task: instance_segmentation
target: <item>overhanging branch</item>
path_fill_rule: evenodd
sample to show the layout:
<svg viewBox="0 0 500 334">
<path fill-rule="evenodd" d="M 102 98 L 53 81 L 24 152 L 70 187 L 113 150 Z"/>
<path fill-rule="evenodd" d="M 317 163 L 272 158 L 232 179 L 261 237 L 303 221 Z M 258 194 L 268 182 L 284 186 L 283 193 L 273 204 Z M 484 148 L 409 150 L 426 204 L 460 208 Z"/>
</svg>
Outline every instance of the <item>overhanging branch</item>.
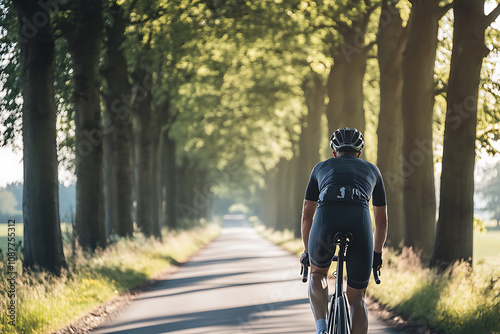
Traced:
<svg viewBox="0 0 500 334">
<path fill-rule="evenodd" d="M 485 29 L 495 21 L 500 14 L 500 5 L 497 5 L 497 7 L 485 17 Z"/>
</svg>

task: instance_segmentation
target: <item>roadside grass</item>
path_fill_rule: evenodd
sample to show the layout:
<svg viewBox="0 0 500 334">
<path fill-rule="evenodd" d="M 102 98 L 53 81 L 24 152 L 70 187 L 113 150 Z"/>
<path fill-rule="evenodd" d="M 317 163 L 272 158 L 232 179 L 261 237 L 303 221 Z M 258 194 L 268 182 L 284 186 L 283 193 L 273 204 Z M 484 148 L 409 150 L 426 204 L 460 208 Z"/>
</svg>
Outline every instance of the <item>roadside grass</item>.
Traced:
<svg viewBox="0 0 500 334">
<path fill-rule="evenodd" d="M 474 253 L 477 258 L 474 262 L 474 270 L 466 263 L 457 263 L 443 272 L 423 267 L 417 255 L 411 249 L 405 248 L 400 254 L 390 249 L 384 249 L 384 264 L 381 277 L 382 283 L 378 286 L 371 281 L 367 293 L 375 300 L 391 309 L 401 312 L 424 325 L 429 326 L 443 333 L 472 333 L 476 334 L 500 332 L 500 267 L 491 264 L 500 262 L 500 234 L 490 232 L 476 233 Z M 300 239 L 295 239 L 292 231 L 276 231 L 261 224 L 257 218 L 251 218 L 256 230 L 267 239 L 299 256 L 303 251 L 303 246 Z"/>
<path fill-rule="evenodd" d="M 5 314 L 0 314 L 0 333 L 11 334 L 32 333 L 36 334 L 49 333 L 70 323 L 99 305 L 107 301 L 152 277 L 164 268 L 181 263 L 197 250 L 217 236 L 220 231 L 220 224 L 206 224 L 190 230 L 176 231 L 165 231 L 161 242 L 152 238 L 146 238 L 141 234 L 137 234 L 132 238 L 123 238 L 91 256 L 80 251 L 72 252 L 71 245 L 65 244 L 65 251 L 68 267 L 59 278 L 47 273 L 32 273 L 22 272 L 21 263 L 17 263 L 17 276 L 15 280 L 15 299 L 8 295 L 10 275 L 4 263 L 0 271 L 0 311 Z M 15 325 L 9 324 L 8 308 L 12 300 L 16 300 Z"/>
<path fill-rule="evenodd" d="M 468 263 L 457 263 L 442 272 L 422 267 L 419 258 L 411 249 L 405 248 L 400 255 L 390 250 L 384 250 L 385 263 L 383 270 L 383 283 L 379 285 L 371 284 L 367 291 L 372 298 L 392 309 L 400 311 L 421 323 L 446 333 L 491 333 L 500 331 L 500 268 L 494 268 L 487 264 L 476 263 L 473 271 Z"/>
</svg>

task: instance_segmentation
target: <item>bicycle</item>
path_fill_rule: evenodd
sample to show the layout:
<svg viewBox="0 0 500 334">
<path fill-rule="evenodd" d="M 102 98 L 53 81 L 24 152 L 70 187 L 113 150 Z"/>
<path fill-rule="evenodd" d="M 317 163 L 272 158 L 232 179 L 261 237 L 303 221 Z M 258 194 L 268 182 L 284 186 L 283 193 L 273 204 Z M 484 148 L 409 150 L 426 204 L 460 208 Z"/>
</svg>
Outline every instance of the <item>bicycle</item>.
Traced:
<svg viewBox="0 0 500 334">
<path fill-rule="evenodd" d="M 343 289 L 343 268 L 344 260 L 348 245 L 350 244 L 353 238 L 352 234 L 348 232 L 338 232 L 334 238 L 334 242 L 335 246 L 339 246 L 338 254 L 333 257 L 332 262 L 337 260 L 337 269 L 332 273 L 336 281 L 335 290 L 330 299 L 330 303 L 327 321 L 328 325 L 327 329 L 329 334 L 347 334 L 351 332 L 350 323 L 350 317 L 349 310 L 345 293 Z M 308 266 L 306 265 L 301 267 L 302 282 L 307 282 L 308 270 Z M 376 284 L 380 284 L 379 273 L 377 269 L 373 268 L 373 274 Z"/>
</svg>

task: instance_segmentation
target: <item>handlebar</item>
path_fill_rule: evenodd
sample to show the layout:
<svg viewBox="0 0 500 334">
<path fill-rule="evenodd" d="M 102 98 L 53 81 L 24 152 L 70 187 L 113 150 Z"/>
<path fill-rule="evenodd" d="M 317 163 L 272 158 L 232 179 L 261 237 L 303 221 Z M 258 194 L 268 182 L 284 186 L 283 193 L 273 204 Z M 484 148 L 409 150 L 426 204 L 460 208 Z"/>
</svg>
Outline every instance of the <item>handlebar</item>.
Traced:
<svg viewBox="0 0 500 334">
<path fill-rule="evenodd" d="M 380 278 L 379 280 L 380 271 L 375 268 L 373 268 L 373 273 L 374 281 L 375 281 L 377 285 L 381 283 Z"/>
<path fill-rule="evenodd" d="M 308 272 L 309 266 L 301 266 L 301 270 L 300 274 L 302 275 L 302 282 L 305 283 L 307 282 L 308 278 Z"/>
</svg>

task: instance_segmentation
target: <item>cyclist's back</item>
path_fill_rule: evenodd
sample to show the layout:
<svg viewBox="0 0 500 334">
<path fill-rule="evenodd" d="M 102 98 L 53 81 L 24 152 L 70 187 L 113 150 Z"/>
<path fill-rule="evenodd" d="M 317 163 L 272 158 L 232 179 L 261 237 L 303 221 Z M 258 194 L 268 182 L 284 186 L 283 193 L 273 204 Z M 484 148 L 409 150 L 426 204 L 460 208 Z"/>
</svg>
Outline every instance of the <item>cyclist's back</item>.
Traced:
<svg viewBox="0 0 500 334">
<path fill-rule="evenodd" d="M 324 205 L 329 204 L 333 205 L 338 204 L 362 205 L 368 208 L 368 202 L 373 192 L 373 202 L 375 206 L 381 206 L 385 205 L 385 193 L 381 174 L 378 168 L 374 165 L 366 161 L 349 154 L 345 154 L 335 158 L 331 158 L 317 164 L 312 171 L 309 183 L 306 190 L 305 199 L 318 202 L 318 207 Z"/>
</svg>

